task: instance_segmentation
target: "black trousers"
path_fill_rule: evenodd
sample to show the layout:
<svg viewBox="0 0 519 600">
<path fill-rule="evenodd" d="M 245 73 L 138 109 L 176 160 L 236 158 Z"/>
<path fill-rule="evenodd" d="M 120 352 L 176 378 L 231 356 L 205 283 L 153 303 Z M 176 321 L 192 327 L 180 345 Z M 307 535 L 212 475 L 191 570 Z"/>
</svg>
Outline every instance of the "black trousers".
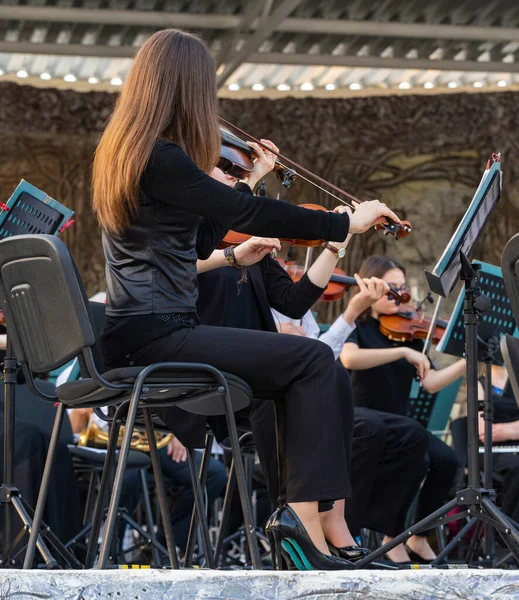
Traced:
<svg viewBox="0 0 519 600">
<path fill-rule="evenodd" d="M 427 463 L 427 470 L 426 477 L 420 492 L 415 518 L 416 523 L 438 509 L 443 505 L 454 482 L 459 466 L 458 458 L 455 451 L 436 436 L 428 431 Z M 418 535 L 426 536 L 429 532 L 425 531 Z"/>
<path fill-rule="evenodd" d="M 349 384 L 349 376 L 344 373 L 339 375 L 331 349 L 320 341 L 289 335 L 200 325 L 193 328 L 182 329 L 160 339 L 128 356 L 135 365 L 146 365 L 161 361 L 180 361 L 206 363 L 242 378 L 249 384 L 256 400 L 271 399 L 283 404 L 286 412 L 285 430 L 281 450 L 286 476 L 286 501 L 291 502 L 314 501 L 329 501 L 347 497 L 350 491 L 347 447 L 352 438 L 346 439 L 343 423 L 344 399 L 340 394 L 340 389 Z M 179 410 L 166 409 L 159 414 L 174 434 Z"/>
<path fill-rule="evenodd" d="M 254 398 L 248 417 L 261 466 L 265 477 L 268 493 L 274 511 L 277 506 L 282 506 L 286 501 L 286 461 L 278 461 L 278 457 L 286 455 L 286 423 L 287 419 L 286 406 L 283 402 L 265 402 Z M 340 396 L 343 400 L 341 404 L 341 423 L 347 470 L 347 493 L 344 497 L 351 498 L 351 467 L 353 424 L 353 409 L 351 383 L 348 372 L 338 363 L 336 363 L 336 374 Z M 319 501 L 319 512 L 331 510 L 334 502 Z"/>
<path fill-rule="evenodd" d="M 351 469 L 352 496 L 346 503 L 346 516 L 349 527 L 353 535 L 358 535 L 362 527 L 371 528 L 393 537 L 404 530 L 406 517 L 411 505 L 417 494 L 426 470 L 425 454 L 428 446 L 428 436 L 426 430 L 417 422 L 409 418 L 364 408 L 354 407 L 353 447 L 348 449 L 352 452 Z M 284 500 L 283 474 L 278 475 L 278 467 L 276 451 L 276 412 L 279 429 L 282 429 L 283 406 L 276 404 L 275 412 L 273 404 L 254 402 L 249 414 L 249 418 L 259 458 L 263 468 L 271 501 L 273 507 Z M 345 412 L 351 420 L 351 402 L 345 401 Z M 330 508 L 320 503 L 320 511 Z"/>
<path fill-rule="evenodd" d="M 428 445 L 427 431 L 417 422 L 407 417 L 355 406 L 352 469 L 352 481 L 353 495 L 346 508 L 347 521 L 353 536 L 358 535 L 363 527 L 375 530 L 392 537 L 402 532 L 405 527 L 406 516 L 417 494 L 426 470 L 426 461 L 425 456 Z"/>
</svg>

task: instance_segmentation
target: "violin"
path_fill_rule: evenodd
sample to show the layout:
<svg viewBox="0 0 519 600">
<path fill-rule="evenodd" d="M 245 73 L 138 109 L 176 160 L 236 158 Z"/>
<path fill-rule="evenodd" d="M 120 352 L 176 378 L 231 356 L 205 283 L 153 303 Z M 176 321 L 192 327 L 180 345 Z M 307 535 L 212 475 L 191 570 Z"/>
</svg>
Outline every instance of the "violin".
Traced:
<svg viewBox="0 0 519 600">
<path fill-rule="evenodd" d="M 278 152 L 274 152 L 259 140 L 234 125 L 221 117 L 219 121 L 239 134 L 248 138 L 278 157 L 276 163 L 285 169 L 290 169 L 284 163 L 288 163 L 297 169 L 297 172 L 292 170 L 291 175 L 299 177 L 353 209 L 362 202 L 361 200 L 324 179 Z M 389 234 L 397 239 L 408 236 L 412 230 L 411 225 L 408 221 L 402 221 L 402 223 L 396 223 L 387 217 L 387 224 L 375 225 L 375 229 L 382 230 L 387 234 Z M 348 198 L 351 202 L 344 200 L 344 197 Z M 301 174 L 303 173 L 311 179 L 309 179 Z M 339 193 L 342 197 L 335 195 Z M 321 187 L 324 184 L 326 188 Z M 335 194 L 330 191 L 331 188 Z M 283 163 L 278 160 L 282 159 Z M 248 145 L 244 142 L 245 146 Z"/>
<path fill-rule="evenodd" d="M 334 301 L 343 297 L 344 293 L 352 287 L 357 285 L 355 278 L 348 276 L 341 268 L 335 268 L 330 278 L 329 282 L 320 299 L 324 301 Z M 286 262 L 281 259 L 277 259 L 279 263 L 283 266 L 294 282 L 299 281 L 304 274 L 304 267 L 294 264 L 296 263 Z M 399 304 L 404 304 L 409 302 L 411 298 L 409 291 L 404 290 L 399 293 L 391 287 L 387 296 Z"/>
<path fill-rule="evenodd" d="M 219 247 L 222 249 L 228 246 L 235 246 L 245 242 L 254 236 L 230 230 L 220 243 Z M 285 242 L 293 246 L 298 246 L 310 248 L 317 247 L 323 244 L 326 240 L 307 240 L 292 238 L 280 238 L 280 242 Z M 308 203 L 310 204 L 300 204 L 299 207 L 315 210 L 327 211 L 328 209 L 320 205 Z"/>
<path fill-rule="evenodd" d="M 226 174 L 241 180 L 247 178 L 253 170 L 254 166 L 254 160 L 257 156 L 256 152 L 244 141 L 230 132 L 220 127 L 220 131 L 222 142 L 219 159 L 217 167 Z M 276 159 L 273 171 L 278 179 L 284 187 L 289 188 L 296 177 L 296 171 L 283 165 Z"/>
<path fill-rule="evenodd" d="M 411 341 L 415 339 L 426 339 L 432 322 L 432 318 L 428 316 L 421 310 L 417 310 L 410 307 L 405 310 L 392 315 L 381 315 L 379 319 L 380 323 L 379 327 L 381 332 L 391 340 L 400 342 Z M 448 324 L 445 320 L 438 319 L 434 330 L 432 334 L 432 341 L 435 345 L 439 342 Z"/>
</svg>

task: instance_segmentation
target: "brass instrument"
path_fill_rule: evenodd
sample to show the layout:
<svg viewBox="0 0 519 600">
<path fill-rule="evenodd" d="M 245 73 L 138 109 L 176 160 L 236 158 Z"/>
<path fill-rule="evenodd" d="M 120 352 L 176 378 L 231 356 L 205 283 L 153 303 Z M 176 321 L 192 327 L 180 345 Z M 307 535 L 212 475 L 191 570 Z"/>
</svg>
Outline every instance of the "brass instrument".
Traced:
<svg viewBox="0 0 519 600">
<path fill-rule="evenodd" d="M 101 428 L 94 420 L 90 420 L 85 430 L 79 435 L 78 446 L 86 446 L 96 448 L 107 448 L 109 437 L 109 433 Z M 131 448 L 143 452 L 149 452 L 149 445 L 146 432 L 134 430 L 132 435 Z M 168 445 L 175 435 L 156 433 L 157 447 L 160 449 Z M 124 427 L 121 427 L 119 434 L 117 446 L 120 447 L 124 433 Z"/>
</svg>

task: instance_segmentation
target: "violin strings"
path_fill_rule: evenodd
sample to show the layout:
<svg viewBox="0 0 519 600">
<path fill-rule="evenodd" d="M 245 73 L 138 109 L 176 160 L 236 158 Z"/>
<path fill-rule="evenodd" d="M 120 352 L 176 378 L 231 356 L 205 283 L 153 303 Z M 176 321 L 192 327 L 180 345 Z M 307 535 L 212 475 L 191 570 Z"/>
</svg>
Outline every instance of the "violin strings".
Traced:
<svg viewBox="0 0 519 600">
<path fill-rule="evenodd" d="M 332 197 L 336 199 L 347 206 L 353 209 L 356 209 L 353 205 L 348 202 L 322 187 L 317 184 L 299 173 L 298 172 L 298 177 L 309 183 Z"/>
</svg>

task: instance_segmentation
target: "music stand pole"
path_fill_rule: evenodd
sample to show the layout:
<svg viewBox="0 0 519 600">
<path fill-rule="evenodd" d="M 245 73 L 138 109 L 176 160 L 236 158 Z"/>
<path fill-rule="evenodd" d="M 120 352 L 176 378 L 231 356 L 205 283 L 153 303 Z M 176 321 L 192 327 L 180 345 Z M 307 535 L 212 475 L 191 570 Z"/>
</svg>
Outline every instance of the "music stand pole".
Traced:
<svg viewBox="0 0 519 600">
<path fill-rule="evenodd" d="M 6 495 L 6 500 L 8 500 L 10 495 L 8 489 L 3 487 L 13 483 L 14 471 L 14 441 L 15 419 L 15 388 L 18 368 L 12 344 L 7 335 L 6 354 L 3 366 L 4 398 L 4 421 L 3 426 L 4 432 L 4 448 L 3 480 L 2 493 Z M 3 524 L 2 557 L 7 557 L 9 553 L 11 534 L 11 510 L 8 502 L 4 506 Z"/>
<path fill-rule="evenodd" d="M 485 349 L 485 354 L 483 361 L 485 364 L 485 390 L 484 401 L 479 403 L 479 411 L 483 410 L 485 428 L 484 447 L 484 487 L 489 490 L 493 488 L 493 465 L 492 442 L 492 427 L 494 419 L 494 405 L 491 368 L 499 345 L 498 339 L 492 336 L 486 342 L 479 340 L 480 345 L 484 345 Z M 493 527 L 485 525 L 484 550 L 485 561 L 488 561 L 488 566 L 493 566 L 493 562 L 495 557 L 495 537 Z"/>
</svg>

